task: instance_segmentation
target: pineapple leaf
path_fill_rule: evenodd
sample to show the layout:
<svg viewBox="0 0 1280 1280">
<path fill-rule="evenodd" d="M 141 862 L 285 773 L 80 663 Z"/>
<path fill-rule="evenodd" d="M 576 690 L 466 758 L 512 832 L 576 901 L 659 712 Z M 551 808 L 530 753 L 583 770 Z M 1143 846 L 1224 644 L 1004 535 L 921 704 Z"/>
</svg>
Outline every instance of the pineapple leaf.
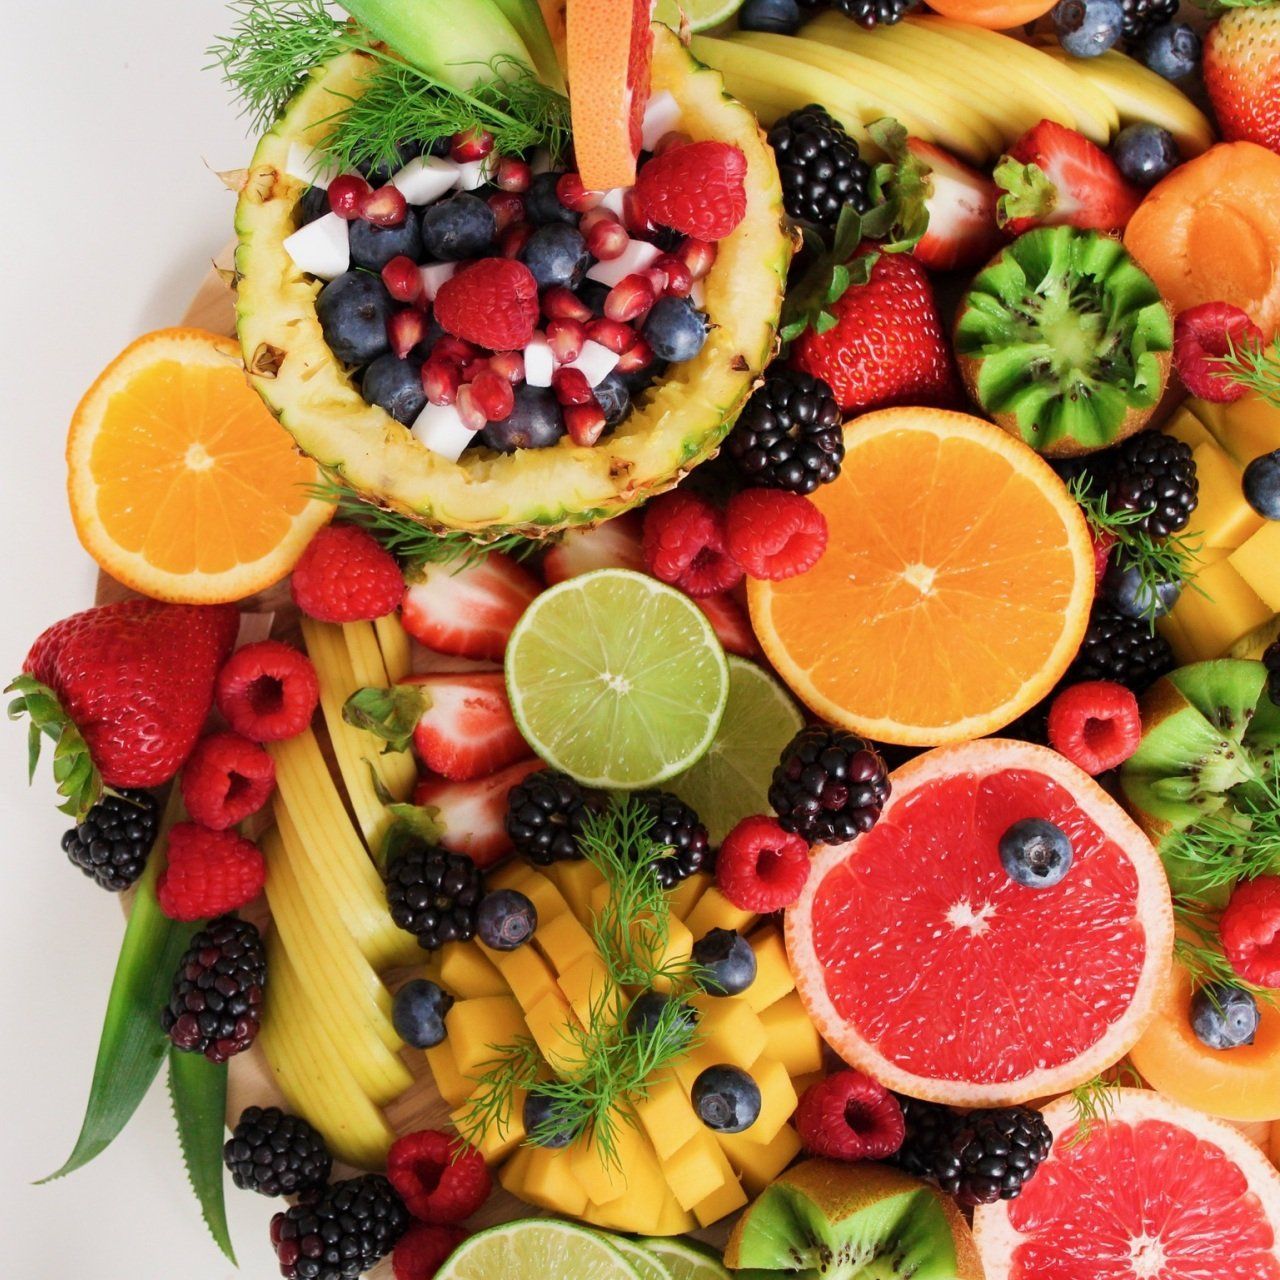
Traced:
<svg viewBox="0 0 1280 1280">
<path fill-rule="evenodd" d="M 228 1065 L 212 1063 L 201 1054 L 180 1051 L 170 1047 L 168 1084 L 172 1108 L 188 1178 L 199 1203 L 205 1223 L 216 1245 L 232 1265 L 237 1265 L 226 1216 L 222 1153 L 225 1127 Z"/>
</svg>

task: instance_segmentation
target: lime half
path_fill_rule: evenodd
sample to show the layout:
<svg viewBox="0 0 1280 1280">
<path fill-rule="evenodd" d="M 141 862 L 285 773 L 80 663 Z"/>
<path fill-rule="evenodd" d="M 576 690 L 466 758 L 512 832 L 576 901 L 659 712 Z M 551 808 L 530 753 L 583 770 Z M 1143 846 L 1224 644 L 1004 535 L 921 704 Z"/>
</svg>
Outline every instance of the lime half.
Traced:
<svg viewBox="0 0 1280 1280">
<path fill-rule="evenodd" d="M 773 771 L 785 746 L 804 724 L 802 713 L 780 683 L 757 664 L 734 655 L 728 656 L 730 687 L 724 715 L 711 746 L 697 763 L 669 783 L 668 788 L 691 806 L 706 825 L 712 843 L 718 845 L 739 820 L 754 814 L 769 813 L 768 790 Z"/>
<path fill-rule="evenodd" d="M 671 1274 L 659 1260 L 656 1255 L 640 1245 L 624 1237 L 611 1235 L 609 1240 L 624 1256 L 634 1269 L 641 1280 L 670 1280 Z"/>
<path fill-rule="evenodd" d="M 550 1280 L 561 1277 L 577 1280 L 641 1280 L 638 1272 L 606 1237 L 582 1227 L 551 1219 L 532 1218 L 517 1220 L 485 1230 L 466 1239 L 436 1272 L 437 1280 Z"/>
<path fill-rule="evenodd" d="M 730 1280 L 730 1273 L 716 1256 L 679 1238 L 648 1238 L 640 1241 L 641 1246 L 656 1257 L 662 1264 L 671 1280 Z"/>
<path fill-rule="evenodd" d="M 657 0 L 653 15 L 654 19 L 665 24 L 678 32 L 680 27 L 680 10 L 683 9 L 688 18 L 692 32 L 701 32 L 722 23 L 734 15 L 741 6 L 744 0 Z"/>
<path fill-rule="evenodd" d="M 524 738 L 541 758 L 588 785 L 609 788 L 636 788 L 654 785 L 686 770 L 706 752 L 715 737 L 728 696 L 729 678 L 725 655 L 706 616 L 690 598 L 648 576 L 628 570 L 604 569 L 572 578 L 539 595 L 524 613 L 506 645 L 505 673 L 512 712 Z"/>
</svg>

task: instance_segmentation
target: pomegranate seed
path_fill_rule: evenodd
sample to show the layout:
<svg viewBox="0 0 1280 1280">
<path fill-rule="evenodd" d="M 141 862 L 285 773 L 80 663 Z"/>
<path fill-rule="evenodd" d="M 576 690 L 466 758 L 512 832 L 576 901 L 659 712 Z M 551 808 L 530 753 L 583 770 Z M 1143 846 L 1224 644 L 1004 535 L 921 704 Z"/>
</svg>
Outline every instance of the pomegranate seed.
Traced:
<svg viewBox="0 0 1280 1280">
<path fill-rule="evenodd" d="M 556 182 L 556 194 L 559 201 L 567 208 L 578 213 L 584 213 L 597 207 L 604 198 L 605 192 L 586 189 L 578 173 L 565 173 Z"/>
<path fill-rule="evenodd" d="M 523 193 L 529 189 L 532 179 L 532 168 L 527 162 L 517 157 L 503 156 L 499 161 L 494 173 L 493 182 L 503 192 Z"/>
<path fill-rule="evenodd" d="M 584 324 L 592 318 L 592 311 L 586 303 L 565 286 L 557 285 L 546 289 L 541 300 L 542 310 L 549 319 L 558 320 L 574 320 Z"/>
<path fill-rule="evenodd" d="M 605 221 L 618 221 L 617 217 L 609 208 L 599 207 L 590 210 L 582 214 L 579 220 L 578 229 L 584 237 L 598 224 Z"/>
<path fill-rule="evenodd" d="M 651 282 L 645 275 L 634 273 L 625 277 L 611 289 L 605 299 L 604 310 L 606 318 L 622 322 L 634 320 L 648 313 L 656 300 L 655 291 Z"/>
<path fill-rule="evenodd" d="M 523 352 L 513 351 L 495 354 L 489 361 L 490 368 L 496 373 L 507 380 L 510 384 L 515 385 L 523 382 L 525 376 Z"/>
<path fill-rule="evenodd" d="M 663 279 L 663 284 L 658 291 L 663 296 L 687 297 L 693 286 L 693 275 L 688 265 L 681 259 L 671 254 L 664 254 L 656 258 L 649 270 L 650 277 L 660 275 Z"/>
<path fill-rule="evenodd" d="M 385 286 L 393 298 L 399 301 L 411 304 L 423 299 L 425 291 L 418 265 L 407 255 L 400 255 L 390 260 L 382 269 L 381 274 Z"/>
<path fill-rule="evenodd" d="M 649 366 L 654 361 L 654 354 L 647 341 L 641 338 L 623 353 L 615 367 L 615 371 L 624 374 L 639 371 Z"/>
<path fill-rule="evenodd" d="M 686 145 L 692 141 L 691 136 L 678 130 L 673 130 L 666 133 L 659 138 L 652 150 L 652 155 L 657 156 L 676 147 Z"/>
<path fill-rule="evenodd" d="M 461 370 L 457 362 L 440 356 L 434 351 L 422 367 L 422 380 L 424 392 L 431 403 L 442 406 L 454 404 L 462 379 Z"/>
<path fill-rule="evenodd" d="M 566 367 L 555 370 L 552 380 L 552 386 L 557 399 L 563 405 L 582 405 L 594 399 L 592 389 L 584 373 L 578 369 Z"/>
<path fill-rule="evenodd" d="M 606 423 L 604 412 L 598 403 L 592 398 L 589 402 L 565 406 L 563 412 L 567 432 L 575 444 L 586 446 L 593 446 L 603 433 Z"/>
<path fill-rule="evenodd" d="M 494 150 L 494 136 L 486 130 L 473 128 L 454 134 L 450 143 L 450 155 L 453 160 L 460 162 L 468 162 L 484 159 Z"/>
<path fill-rule="evenodd" d="M 477 355 L 462 365 L 462 378 L 465 383 L 470 383 L 481 373 L 488 369 L 488 357 L 481 355 Z"/>
<path fill-rule="evenodd" d="M 625 227 L 633 236 L 642 237 L 651 233 L 653 228 L 641 204 L 634 188 L 628 188 L 624 194 L 623 199 L 623 223 Z"/>
<path fill-rule="evenodd" d="M 400 226 L 406 219 L 408 208 L 406 198 L 397 187 L 389 184 L 373 192 L 365 198 L 360 207 L 360 216 L 375 225 L 385 227 Z"/>
<path fill-rule="evenodd" d="M 619 355 L 629 350 L 636 342 L 637 336 L 632 326 L 607 318 L 591 320 L 586 327 L 587 337 Z"/>
<path fill-rule="evenodd" d="M 623 253 L 630 241 L 627 231 L 617 220 L 610 217 L 594 224 L 588 232 L 584 233 L 587 249 L 592 256 L 599 260 L 606 261 L 615 259 Z"/>
<path fill-rule="evenodd" d="M 499 236 L 498 245 L 501 256 L 510 259 L 516 259 L 532 235 L 534 230 L 533 226 L 526 222 L 520 222 L 509 227 Z"/>
<path fill-rule="evenodd" d="M 476 405 L 490 422 L 505 420 L 514 409 L 514 395 L 511 383 L 491 368 L 485 368 L 468 385 L 468 390 Z"/>
<path fill-rule="evenodd" d="M 482 430 L 486 425 L 488 420 L 476 400 L 472 387 L 464 384 L 458 391 L 455 406 L 461 420 L 465 426 L 475 431 Z"/>
<path fill-rule="evenodd" d="M 352 221 L 361 216 L 361 206 L 371 192 L 371 188 L 364 178 L 355 174 L 344 174 L 334 179 L 328 189 L 328 198 L 331 211 L 335 213 L 344 220 Z"/>
<path fill-rule="evenodd" d="M 561 364 L 569 364 L 579 356 L 586 338 L 585 326 L 581 322 L 570 319 L 555 319 L 547 323 L 546 336 L 557 362 Z"/>
<path fill-rule="evenodd" d="M 451 334 L 445 334 L 436 342 L 431 353 L 432 358 L 439 358 L 451 360 L 461 366 L 478 354 L 478 349 L 470 343 Z"/>
<path fill-rule="evenodd" d="M 408 309 L 393 314 L 387 322 L 388 338 L 393 351 L 399 358 L 404 359 L 413 348 L 425 339 L 428 327 L 428 321 L 424 312 L 416 309 Z"/>
<path fill-rule="evenodd" d="M 687 266 L 694 281 L 702 279 L 708 274 L 716 259 L 717 250 L 715 244 L 690 237 L 685 237 L 677 248 L 675 255 Z"/>
<path fill-rule="evenodd" d="M 501 234 L 508 228 L 524 221 L 526 214 L 524 200 L 517 194 L 506 192 L 497 192 L 486 199 L 495 216 L 497 233 Z"/>
</svg>

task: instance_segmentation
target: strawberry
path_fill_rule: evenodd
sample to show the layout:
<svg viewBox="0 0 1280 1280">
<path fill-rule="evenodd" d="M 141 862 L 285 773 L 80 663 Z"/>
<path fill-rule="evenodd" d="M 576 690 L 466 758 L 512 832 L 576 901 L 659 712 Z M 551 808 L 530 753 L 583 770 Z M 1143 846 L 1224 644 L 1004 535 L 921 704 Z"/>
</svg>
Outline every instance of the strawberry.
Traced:
<svg viewBox="0 0 1280 1280">
<path fill-rule="evenodd" d="M 675 146 L 650 160 L 641 170 L 635 184 L 636 199 L 649 221 L 706 241 L 717 241 L 727 236 L 741 223 L 746 211 L 745 173 L 748 165 L 740 148 L 723 142 L 707 140 Z"/>
<path fill-rule="evenodd" d="M 583 573 L 602 568 L 619 568 L 644 571 L 641 518 L 637 512 L 628 512 L 592 528 L 567 530 L 546 554 L 543 563 L 543 574 L 548 584 L 553 585 Z"/>
<path fill-rule="evenodd" d="M 1222 137 L 1228 141 L 1249 140 L 1280 152 L 1280 8 L 1260 6 L 1232 8 L 1216 21 L 1208 31 L 1203 48 L 1203 77 Z"/>
<path fill-rule="evenodd" d="M 446 849 L 469 856 L 480 868 L 488 867 L 512 852 L 513 846 L 505 825 L 508 792 L 530 774 L 546 767 L 540 759 L 527 759 L 486 777 L 466 782 L 453 782 L 442 779 L 428 779 L 419 783 L 413 795 L 413 804 L 434 809 L 444 831 L 437 841 Z"/>
<path fill-rule="evenodd" d="M 102 787 L 155 787 L 171 779 L 189 755 L 212 705 L 215 676 L 234 646 L 240 617 L 235 605 L 189 606 L 134 599 L 77 613 L 47 629 L 32 646 L 21 674 L 6 690 L 19 694 L 9 708 L 11 719 L 24 712 L 30 716 L 29 757 L 32 772 L 38 759 L 41 733 L 55 741 L 54 770 L 65 811 L 80 820 L 101 795 Z"/>
<path fill-rule="evenodd" d="M 502 661 L 507 639 L 522 613 L 540 590 L 537 581 L 515 561 L 499 553 L 490 553 L 485 559 L 463 566 L 428 564 L 410 578 L 402 603 L 402 623 L 411 636 L 430 649 L 453 656 Z"/>
<path fill-rule="evenodd" d="M 750 658 L 759 658 L 760 650 L 745 612 L 730 593 L 724 592 L 694 599 L 710 621 L 723 648 L 728 652 Z"/>
<path fill-rule="evenodd" d="M 1124 179 L 1112 158 L 1079 133 L 1053 121 L 1043 119 L 1017 141 L 996 166 L 994 178 L 1001 191 L 996 212 L 1001 226 L 1015 236 L 1035 226 L 1064 225 L 1109 232 L 1122 232 L 1142 199 L 1142 192 Z"/>
<path fill-rule="evenodd" d="M 539 315 L 538 287 L 534 276 L 524 264 L 508 258 L 483 258 L 464 267 L 441 285 L 434 301 L 434 315 L 439 324 L 450 334 L 493 351 L 521 350 L 532 338 Z"/>
</svg>

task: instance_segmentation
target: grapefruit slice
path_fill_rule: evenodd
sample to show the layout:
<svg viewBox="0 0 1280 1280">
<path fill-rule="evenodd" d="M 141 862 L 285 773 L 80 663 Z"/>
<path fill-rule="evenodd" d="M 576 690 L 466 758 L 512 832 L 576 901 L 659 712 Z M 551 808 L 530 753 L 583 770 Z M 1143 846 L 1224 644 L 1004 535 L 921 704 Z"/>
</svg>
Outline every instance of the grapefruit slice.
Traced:
<svg viewBox="0 0 1280 1280">
<path fill-rule="evenodd" d="M 987 1280 L 1280 1280 L 1280 1177 L 1259 1149 L 1230 1126 L 1146 1090 L 1118 1090 L 1112 1113 L 1081 1142 L 1071 1144 L 1076 1128 L 1070 1099 L 1059 1099 L 1043 1112 L 1056 1138 L 1051 1153 L 1017 1199 L 977 1208 L 973 1225 Z"/>
<path fill-rule="evenodd" d="M 602 190 L 633 185 L 636 173 L 636 158 L 640 150 L 643 120 L 648 99 L 653 40 L 649 0 L 568 0 L 566 15 L 566 48 L 574 150 L 580 176 L 587 189 Z"/>
<path fill-rule="evenodd" d="M 1151 1020 L 1171 963 L 1174 920 L 1163 867 L 1147 839 L 1114 801 L 1086 774 L 1046 747 L 995 738 L 931 751 L 892 774 L 892 796 L 875 828 L 849 843 L 817 850 L 805 889 L 786 917 L 786 944 L 800 995 L 819 1032 L 843 1058 L 899 1092 L 927 1100 L 972 1106 L 1008 1105 L 1067 1091 L 1123 1057 Z M 1052 888 L 1024 888 L 1006 875 L 997 852 L 999 838 L 1015 821 L 1044 818 L 1068 834 L 1075 854 L 1067 876 Z"/>
</svg>

